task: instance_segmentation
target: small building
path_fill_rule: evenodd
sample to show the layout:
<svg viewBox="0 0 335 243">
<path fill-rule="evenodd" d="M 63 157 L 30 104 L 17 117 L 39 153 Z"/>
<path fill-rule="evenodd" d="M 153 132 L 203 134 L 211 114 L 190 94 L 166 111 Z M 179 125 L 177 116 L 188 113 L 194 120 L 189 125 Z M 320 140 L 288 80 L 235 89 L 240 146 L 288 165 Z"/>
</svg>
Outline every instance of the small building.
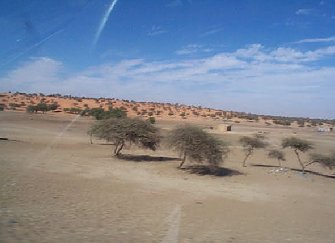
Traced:
<svg viewBox="0 0 335 243">
<path fill-rule="evenodd" d="M 232 124 L 220 124 L 217 126 L 217 130 L 221 132 L 228 132 L 232 131 Z"/>
<path fill-rule="evenodd" d="M 317 130 L 319 132 L 332 132 L 333 131 L 333 127 L 318 127 Z"/>
</svg>

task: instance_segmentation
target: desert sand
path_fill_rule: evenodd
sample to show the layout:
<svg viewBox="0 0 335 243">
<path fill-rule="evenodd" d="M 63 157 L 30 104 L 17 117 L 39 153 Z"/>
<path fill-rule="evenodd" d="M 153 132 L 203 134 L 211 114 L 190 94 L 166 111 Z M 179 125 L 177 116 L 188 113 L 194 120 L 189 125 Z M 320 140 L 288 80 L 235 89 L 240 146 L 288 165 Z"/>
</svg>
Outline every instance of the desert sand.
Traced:
<svg viewBox="0 0 335 243">
<path fill-rule="evenodd" d="M 280 145 L 280 138 L 292 135 L 298 136 L 314 142 L 318 152 L 326 152 L 332 149 L 335 143 L 335 133 L 318 133 L 312 129 L 267 127 L 253 126 L 249 123 L 234 125 L 234 130 L 229 133 L 222 133 L 214 129 L 209 131 L 229 142 L 232 152 L 222 166 L 235 172 L 223 176 L 201 175 L 177 169 L 179 162 L 177 154 L 163 146 L 154 152 L 133 148 L 123 150 L 124 160 L 112 156 L 112 146 L 96 140 L 91 145 L 86 132 L 89 126 L 94 122 L 93 118 L 66 114 L 49 113 L 45 114 L 30 114 L 22 112 L 4 111 L 0 113 L 0 137 L 5 137 L 10 140 L 0 140 L 0 242 L 305 242 L 334 242 L 335 236 L 334 226 L 335 182 L 332 171 L 313 165 L 308 169 L 317 173 L 302 174 L 294 169 L 300 169 L 292 151 L 285 151 L 288 159 L 283 165 L 289 169 L 284 172 L 276 172 L 277 162 L 267 158 L 265 151 L 257 151 L 248 162 L 248 167 L 242 168 L 241 163 L 243 156 L 241 148 L 237 142 L 239 136 L 261 132 L 266 133 L 271 143 Z M 163 120 L 155 124 L 164 132 L 181 123 L 177 121 Z M 204 127 L 217 126 L 217 121 L 203 121 L 198 123 Z"/>
</svg>

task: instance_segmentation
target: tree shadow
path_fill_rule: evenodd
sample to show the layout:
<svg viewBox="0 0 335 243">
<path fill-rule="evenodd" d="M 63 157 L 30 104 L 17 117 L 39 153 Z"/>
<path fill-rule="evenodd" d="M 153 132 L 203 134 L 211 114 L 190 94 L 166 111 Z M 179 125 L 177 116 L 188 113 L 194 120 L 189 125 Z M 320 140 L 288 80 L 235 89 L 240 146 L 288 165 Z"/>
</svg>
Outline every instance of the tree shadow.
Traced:
<svg viewBox="0 0 335 243">
<path fill-rule="evenodd" d="M 305 172 L 311 174 L 324 177 L 327 178 L 335 179 L 335 175 L 327 175 L 317 172 L 309 170 L 306 170 L 305 168 Z M 274 168 L 278 168 L 278 166 L 270 165 L 257 164 L 253 164 L 251 165 L 257 167 Z M 298 169 L 286 167 L 288 169 L 294 171 L 303 173 L 301 169 Z"/>
<path fill-rule="evenodd" d="M 11 139 L 10 139 L 6 137 L 0 137 L 0 141 L 11 142 L 21 142 L 19 140 Z"/>
<path fill-rule="evenodd" d="M 191 174 L 204 175 L 210 175 L 220 177 L 226 176 L 243 175 L 243 173 L 239 172 L 239 171 L 222 167 L 214 167 L 203 165 L 191 165 L 193 166 L 188 166 L 184 168 L 181 168 L 181 170 L 184 170 L 190 172 Z"/>
<path fill-rule="evenodd" d="M 180 158 L 169 157 L 159 156 L 141 155 L 122 154 L 121 154 L 117 156 L 118 159 L 132 161 L 139 162 L 143 161 L 152 162 L 160 162 L 173 161 L 180 160 Z"/>
</svg>

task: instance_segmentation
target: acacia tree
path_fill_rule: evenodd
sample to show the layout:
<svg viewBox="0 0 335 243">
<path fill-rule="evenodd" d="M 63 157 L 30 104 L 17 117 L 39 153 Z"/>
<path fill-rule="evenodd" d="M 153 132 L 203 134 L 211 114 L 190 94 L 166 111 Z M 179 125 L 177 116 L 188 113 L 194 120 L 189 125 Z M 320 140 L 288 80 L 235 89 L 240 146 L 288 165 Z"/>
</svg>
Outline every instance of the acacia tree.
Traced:
<svg viewBox="0 0 335 243">
<path fill-rule="evenodd" d="M 118 156 L 123 148 L 128 143 L 129 145 L 134 144 L 140 147 L 147 148 L 155 151 L 159 144 L 160 140 L 158 133 L 158 129 L 148 122 L 139 119 L 125 118 L 111 118 L 105 120 L 97 121 L 97 123 L 92 126 L 88 133 L 93 136 L 99 139 L 103 139 L 108 142 L 112 142 L 115 146 L 114 155 Z"/>
<path fill-rule="evenodd" d="M 239 141 L 241 144 L 245 153 L 245 157 L 243 161 L 243 167 L 246 167 L 246 162 L 249 157 L 250 156 L 252 155 L 255 149 L 261 149 L 267 147 L 268 143 L 264 141 L 265 137 L 263 136 L 257 136 L 257 135 L 253 137 L 244 136 L 239 139 Z"/>
<path fill-rule="evenodd" d="M 224 159 L 228 155 L 229 151 L 227 144 L 220 140 L 205 132 L 200 128 L 188 125 L 184 125 L 186 126 L 179 127 L 171 131 L 168 136 L 167 140 L 169 146 L 178 151 L 179 151 L 182 158 L 179 168 L 181 168 L 187 159 L 194 161 L 199 163 L 206 162 L 211 166 L 218 166 Z"/>
<path fill-rule="evenodd" d="M 279 166 L 279 167 L 283 167 L 282 166 L 281 162 L 284 161 L 286 161 L 285 156 L 285 155 L 282 151 L 275 149 L 273 149 L 269 151 L 268 156 L 270 158 L 277 159 Z"/>
<path fill-rule="evenodd" d="M 331 169 L 335 168 L 335 151 L 328 155 L 324 155 L 316 153 L 310 155 L 310 161 L 309 163 L 305 165 L 305 167 L 314 163 L 317 163 L 324 167 Z"/>
<path fill-rule="evenodd" d="M 305 173 L 305 165 L 301 160 L 299 153 L 299 152 L 304 153 L 312 149 L 313 149 L 313 145 L 309 141 L 294 137 L 290 137 L 288 138 L 284 138 L 282 141 L 282 146 L 285 150 L 285 148 L 292 148 L 297 157 L 299 163 L 302 169 L 302 172 Z"/>
</svg>

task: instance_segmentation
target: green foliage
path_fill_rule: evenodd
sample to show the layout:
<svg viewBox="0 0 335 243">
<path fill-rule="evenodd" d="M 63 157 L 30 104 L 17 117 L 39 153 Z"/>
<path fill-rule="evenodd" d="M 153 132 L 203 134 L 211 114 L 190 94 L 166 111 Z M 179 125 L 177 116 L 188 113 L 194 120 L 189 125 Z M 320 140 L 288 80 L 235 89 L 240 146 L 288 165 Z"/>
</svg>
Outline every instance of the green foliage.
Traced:
<svg viewBox="0 0 335 243">
<path fill-rule="evenodd" d="M 155 124 L 156 122 L 156 121 L 155 117 L 149 117 L 147 121 L 148 121 L 152 124 Z"/>
<path fill-rule="evenodd" d="M 259 120 L 259 116 L 254 114 L 250 114 L 250 113 L 248 114 L 241 114 L 237 115 L 238 118 L 252 121 L 252 120 L 257 121 Z"/>
<path fill-rule="evenodd" d="M 98 120 L 102 120 L 112 118 L 123 118 L 127 116 L 126 112 L 124 110 L 117 108 L 113 109 L 115 108 L 109 107 L 111 108 L 107 111 L 106 111 L 102 108 L 93 108 L 87 112 L 89 114 L 87 115 L 93 116 Z"/>
<path fill-rule="evenodd" d="M 37 108 L 37 106 L 32 105 L 28 105 L 26 109 L 27 112 L 29 113 L 33 113 L 38 111 Z"/>
<path fill-rule="evenodd" d="M 60 106 L 56 103 L 51 103 L 53 104 L 48 105 L 48 110 L 55 110 Z"/>
<path fill-rule="evenodd" d="M 58 107 L 58 105 L 59 104 L 55 103 L 49 105 L 45 103 L 41 102 L 36 105 L 31 105 L 27 106 L 26 111 L 29 113 L 35 113 L 33 112 L 38 113 L 36 112 L 41 111 L 43 113 L 44 113 L 51 110 L 56 110 Z"/>
<path fill-rule="evenodd" d="M 318 163 L 324 167 L 331 169 L 335 168 L 335 152 L 332 152 L 329 156 L 315 153 L 310 155 L 310 159 L 312 161 L 308 164 L 317 163 Z"/>
<path fill-rule="evenodd" d="M 42 111 L 43 113 L 47 111 L 48 111 L 48 105 L 45 103 L 40 103 L 36 105 L 37 112 L 38 111 Z"/>
<path fill-rule="evenodd" d="M 125 118 L 113 118 L 101 120 L 94 124 L 88 132 L 91 135 L 96 137 L 96 138 L 105 140 L 108 142 L 113 142 L 115 146 L 114 154 L 118 156 L 126 143 L 132 144 L 136 144 L 137 146 L 149 149 L 154 150 L 158 147 L 160 141 L 160 137 L 158 135 L 158 130 L 151 124 L 149 122 L 138 119 L 133 119 L 123 117 Z"/>
<path fill-rule="evenodd" d="M 180 152 L 183 157 L 182 161 L 179 167 L 182 167 L 187 158 L 198 163 L 205 162 L 212 166 L 218 166 L 223 160 L 229 152 L 228 145 L 221 141 L 197 127 L 191 126 L 187 126 L 179 127 L 170 132 L 168 136 L 168 145 L 174 149 Z"/>
<path fill-rule="evenodd" d="M 298 138 L 294 137 L 291 137 L 283 139 L 282 143 L 282 147 L 285 148 L 290 148 L 297 151 L 304 152 L 309 151 L 307 150 L 313 149 L 313 144 L 308 141 Z"/>
<path fill-rule="evenodd" d="M 313 144 L 308 141 L 294 137 L 290 137 L 282 140 L 282 147 L 285 148 L 292 148 L 295 153 L 297 157 L 299 163 L 302 169 L 303 174 L 305 171 L 305 166 L 303 162 L 301 161 L 300 157 L 299 152 L 302 152 L 303 153 L 308 151 L 309 150 L 313 149 Z"/>
<path fill-rule="evenodd" d="M 246 166 L 246 162 L 249 156 L 252 155 L 255 149 L 260 149 L 264 148 L 268 146 L 268 143 L 264 141 L 265 137 L 262 135 L 258 135 L 258 134 L 253 137 L 244 136 L 239 139 L 239 141 L 241 144 L 246 155 L 243 161 L 243 165 L 244 167 Z"/>
<path fill-rule="evenodd" d="M 64 108 L 64 111 L 72 114 L 82 114 L 83 111 L 81 111 L 83 110 L 77 107 L 72 107 L 70 108 Z"/>
<path fill-rule="evenodd" d="M 287 120 L 283 120 L 279 119 L 281 120 L 273 120 L 273 123 L 278 125 L 289 126 L 291 125 L 291 121 Z"/>
</svg>

